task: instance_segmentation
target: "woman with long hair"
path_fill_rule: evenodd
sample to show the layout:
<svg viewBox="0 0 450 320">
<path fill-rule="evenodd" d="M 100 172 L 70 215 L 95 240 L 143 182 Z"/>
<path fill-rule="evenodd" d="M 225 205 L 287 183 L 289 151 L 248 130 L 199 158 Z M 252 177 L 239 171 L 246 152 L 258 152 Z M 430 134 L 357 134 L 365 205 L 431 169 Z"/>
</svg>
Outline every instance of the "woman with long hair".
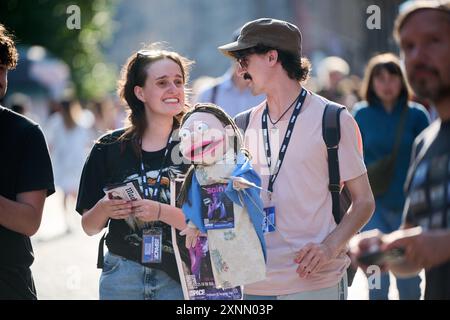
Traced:
<svg viewBox="0 0 450 320">
<path fill-rule="evenodd" d="M 384 233 L 389 233 L 398 229 L 401 223 L 402 214 L 405 198 L 403 187 L 407 174 L 413 142 L 420 132 L 429 125 L 429 116 L 424 107 L 410 100 L 410 92 L 398 58 L 390 53 L 376 55 L 370 60 L 366 68 L 360 95 L 366 100 L 355 104 L 353 111 L 362 135 L 364 150 L 364 159 L 368 169 L 369 177 L 376 201 L 376 209 L 371 219 L 363 230 L 378 229 Z M 408 279 L 397 279 L 397 286 L 400 299 L 420 299 L 420 277 L 415 277 Z M 389 285 L 389 274 L 382 274 L 381 278 L 380 287 L 371 288 L 369 283 L 369 295 L 371 300 L 388 299 Z M 381 159 L 386 159 L 383 172 L 375 176 L 371 175 L 371 169 L 376 163 L 380 164 Z M 375 180 L 382 182 L 382 187 L 375 187 Z"/>
<path fill-rule="evenodd" d="M 99 251 L 99 265 L 103 265 L 103 270 L 100 280 L 100 299 L 183 299 L 171 237 L 171 226 L 182 231 L 186 226 L 183 214 L 180 209 L 170 206 L 169 182 L 173 174 L 185 173 L 185 167 L 178 157 L 178 145 L 173 138 L 180 119 L 187 110 L 185 86 L 189 77 L 189 70 L 192 62 L 175 52 L 160 49 L 154 46 L 132 54 L 123 68 L 118 88 L 118 93 L 128 106 L 128 126 L 105 135 L 95 144 L 86 162 L 81 179 L 77 206 L 77 210 L 82 216 L 82 227 L 88 235 L 97 234 L 107 227 L 106 243 L 108 250 L 105 256 Z M 105 188 L 110 189 L 127 182 L 137 186 L 142 194 L 142 200 L 133 201 L 110 199 L 104 193 Z"/>
</svg>

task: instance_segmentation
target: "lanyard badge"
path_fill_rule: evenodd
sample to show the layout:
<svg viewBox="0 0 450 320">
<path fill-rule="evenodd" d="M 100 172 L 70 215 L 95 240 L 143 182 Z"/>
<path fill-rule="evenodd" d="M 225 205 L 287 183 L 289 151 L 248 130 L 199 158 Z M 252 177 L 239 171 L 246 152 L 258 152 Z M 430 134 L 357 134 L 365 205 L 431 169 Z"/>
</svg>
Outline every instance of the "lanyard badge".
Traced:
<svg viewBox="0 0 450 320">
<path fill-rule="evenodd" d="M 275 217 L 276 215 L 276 209 L 272 199 L 273 191 L 273 187 L 286 154 L 295 124 L 304 102 L 307 94 L 307 90 L 302 89 L 297 99 L 295 108 L 291 116 L 283 141 L 282 145 L 279 151 L 278 159 L 274 168 L 269 177 L 268 189 L 269 193 L 269 201 L 265 206 L 264 210 L 265 216 L 263 222 L 263 232 L 271 232 L 275 231 L 276 221 Z M 262 125 L 265 153 L 268 166 L 270 171 L 272 166 L 271 156 L 270 139 L 267 121 L 268 115 L 268 106 L 267 104 L 262 116 Z"/>
<path fill-rule="evenodd" d="M 162 259 L 162 228 L 153 228 L 151 229 L 144 229 L 142 239 L 142 263 L 161 263 Z"/>
<path fill-rule="evenodd" d="M 142 263 L 162 263 L 162 240 L 163 242 L 162 233 L 163 235 L 162 228 L 159 227 L 145 228 L 142 233 L 142 255 L 141 257 Z M 141 153 L 141 176 L 145 199 L 150 199 L 154 201 L 158 201 L 161 187 L 162 172 L 166 162 L 172 141 L 173 130 L 170 134 L 166 147 L 162 164 L 157 177 L 152 194 L 150 194 L 150 188 L 148 184 L 143 159 L 142 150 Z"/>
<path fill-rule="evenodd" d="M 263 224 L 262 228 L 264 233 L 268 233 L 276 231 L 275 230 L 276 225 L 275 218 L 275 206 L 269 206 L 264 208 L 264 213 Z"/>
</svg>

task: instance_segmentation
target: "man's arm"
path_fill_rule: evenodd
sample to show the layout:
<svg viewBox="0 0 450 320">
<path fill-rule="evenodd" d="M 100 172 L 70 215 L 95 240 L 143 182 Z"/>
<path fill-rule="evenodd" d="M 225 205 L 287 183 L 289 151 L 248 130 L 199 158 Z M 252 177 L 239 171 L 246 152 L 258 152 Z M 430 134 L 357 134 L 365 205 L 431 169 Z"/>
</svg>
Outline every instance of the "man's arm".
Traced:
<svg viewBox="0 0 450 320">
<path fill-rule="evenodd" d="M 347 213 L 339 224 L 324 240 L 321 244 L 317 244 L 309 243 L 300 250 L 295 260 L 299 265 L 297 272 L 302 277 L 308 276 L 319 270 L 326 263 L 337 256 L 345 247 L 348 242 L 367 222 L 373 214 L 375 207 L 375 203 L 368 179 L 367 174 L 364 174 L 352 180 L 346 181 L 346 185 L 352 197 L 352 204 Z"/>
<path fill-rule="evenodd" d="M 12 201 L 0 195 L 0 225 L 1 225 L 10 230 L 23 234 L 27 236 L 31 236 L 35 234 L 39 228 L 41 222 L 43 209 L 46 196 L 47 190 L 39 190 L 35 191 L 25 192 L 17 194 L 17 201 Z"/>
<path fill-rule="evenodd" d="M 333 257 L 339 254 L 345 247 L 349 241 L 370 219 L 375 209 L 375 203 L 368 179 L 367 174 L 366 173 L 356 178 L 348 181 L 347 180 L 346 185 L 352 197 L 352 204 L 348 211 L 344 216 L 339 224 L 327 237 L 323 242 L 330 250 Z"/>
</svg>

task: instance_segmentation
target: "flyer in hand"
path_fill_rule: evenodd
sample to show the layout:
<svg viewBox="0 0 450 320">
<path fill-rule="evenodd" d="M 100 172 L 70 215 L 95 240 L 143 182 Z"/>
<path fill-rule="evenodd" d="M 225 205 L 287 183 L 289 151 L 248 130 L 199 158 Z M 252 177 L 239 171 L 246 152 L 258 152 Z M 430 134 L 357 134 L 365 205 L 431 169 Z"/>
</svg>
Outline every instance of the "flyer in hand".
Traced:
<svg viewBox="0 0 450 320">
<path fill-rule="evenodd" d="M 109 199 L 122 200 L 133 201 L 138 200 L 142 200 L 143 197 L 140 191 L 139 184 L 137 180 L 128 181 L 123 183 L 116 184 L 105 187 L 103 190 Z"/>
</svg>

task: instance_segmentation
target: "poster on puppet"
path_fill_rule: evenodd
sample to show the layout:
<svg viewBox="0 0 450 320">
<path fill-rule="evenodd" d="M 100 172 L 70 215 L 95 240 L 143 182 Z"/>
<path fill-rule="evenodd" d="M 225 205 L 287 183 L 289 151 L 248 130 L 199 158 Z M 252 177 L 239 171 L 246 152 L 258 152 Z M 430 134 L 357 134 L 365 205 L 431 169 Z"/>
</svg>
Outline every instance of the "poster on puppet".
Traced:
<svg viewBox="0 0 450 320">
<path fill-rule="evenodd" d="M 180 236 L 179 231 L 172 227 L 172 241 L 174 248 L 179 274 L 185 300 L 241 300 L 243 297 L 241 286 L 227 289 L 218 289 L 215 285 L 210 256 L 208 248 L 208 241 L 207 237 L 200 237 L 194 248 L 187 249 L 185 245 L 185 236 Z M 181 206 L 177 202 L 177 198 L 181 189 L 184 178 L 180 176 L 171 180 L 170 190 L 171 192 L 171 205 Z"/>
</svg>

